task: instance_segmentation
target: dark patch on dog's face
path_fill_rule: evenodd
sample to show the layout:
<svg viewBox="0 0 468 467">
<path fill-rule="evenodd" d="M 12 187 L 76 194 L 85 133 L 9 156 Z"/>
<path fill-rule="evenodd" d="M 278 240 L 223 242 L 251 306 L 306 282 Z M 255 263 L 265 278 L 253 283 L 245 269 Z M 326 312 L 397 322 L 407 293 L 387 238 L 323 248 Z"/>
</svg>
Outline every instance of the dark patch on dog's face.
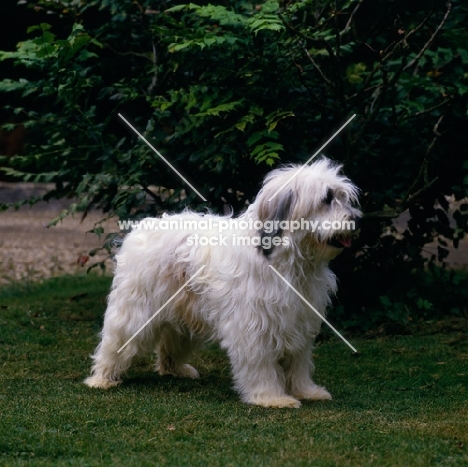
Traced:
<svg viewBox="0 0 468 467">
<path fill-rule="evenodd" d="M 323 201 L 325 205 L 331 205 L 332 201 L 335 199 L 335 195 L 334 191 L 330 188 L 328 188 L 327 191 L 326 195 Z"/>
<path fill-rule="evenodd" d="M 263 224 L 267 221 L 279 222 L 290 219 L 296 199 L 292 190 L 290 190 L 281 196 L 281 194 L 277 195 L 279 199 L 275 208 L 272 212 L 271 218 L 262 220 Z M 278 228 L 273 230 L 270 232 L 265 232 L 263 229 L 260 231 L 261 245 L 257 247 L 262 251 L 263 255 L 268 258 L 274 250 L 273 239 L 282 237 L 283 231 L 278 225 Z M 266 243 L 270 243 L 268 247 L 262 246 Z M 264 242 L 265 238 L 269 238 L 269 242 Z M 275 203 L 274 199 L 270 202 Z"/>
</svg>

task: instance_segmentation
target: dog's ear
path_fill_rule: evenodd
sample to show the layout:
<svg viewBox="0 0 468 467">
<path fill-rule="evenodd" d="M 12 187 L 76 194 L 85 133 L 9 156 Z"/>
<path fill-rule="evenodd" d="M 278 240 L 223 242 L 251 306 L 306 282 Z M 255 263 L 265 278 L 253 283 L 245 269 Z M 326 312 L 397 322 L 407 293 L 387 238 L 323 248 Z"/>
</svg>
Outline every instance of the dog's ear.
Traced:
<svg viewBox="0 0 468 467">
<path fill-rule="evenodd" d="M 268 221 L 278 221 L 290 219 L 295 205 L 296 199 L 292 189 L 287 190 L 282 190 L 270 200 L 264 199 L 259 206 L 258 211 L 258 219 L 264 223 Z M 267 199 L 267 194 L 263 197 Z"/>
<path fill-rule="evenodd" d="M 274 246 L 272 242 L 274 238 L 281 238 L 283 233 L 282 228 L 278 226 L 280 222 L 286 220 L 291 220 L 291 216 L 296 202 L 296 198 L 292 190 L 291 189 L 278 193 L 275 197 L 269 201 L 267 200 L 261 207 L 259 214 L 260 219 L 265 226 L 266 221 L 275 227 L 266 232 L 264 228 L 260 232 L 261 242 L 262 242 L 260 247 L 264 255 L 267 257 L 273 252 Z"/>
</svg>

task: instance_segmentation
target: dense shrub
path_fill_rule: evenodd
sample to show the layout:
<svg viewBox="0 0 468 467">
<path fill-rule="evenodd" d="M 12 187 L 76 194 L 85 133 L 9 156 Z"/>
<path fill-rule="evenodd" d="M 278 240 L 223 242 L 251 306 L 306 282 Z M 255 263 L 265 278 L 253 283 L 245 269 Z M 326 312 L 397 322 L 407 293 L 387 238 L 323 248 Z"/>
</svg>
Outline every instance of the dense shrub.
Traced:
<svg viewBox="0 0 468 467">
<path fill-rule="evenodd" d="M 16 51 L 0 53 L 0 61 L 15 62 L 14 77 L 0 81 L 0 92 L 14 103 L 3 110 L 15 114 L 31 134 L 26 153 L 4 161 L 6 174 L 33 181 L 53 181 L 57 187 L 48 197 L 78 196 L 65 214 L 97 207 L 122 218 L 137 217 L 187 206 L 222 211 L 226 203 L 239 212 L 254 195 L 264 174 L 272 167 L 285 162 L 304 162 L 352 113 L 358 116 L 323 152 L 344 165 L 346 173 L 362 188 L 362 207 L 367 215 L 360 240 L 333 265 L 341 278 L 341 290 L 337 302 L 342 320 L 352 322 L 356 315 L 366 316 L 376 308 L 393 313 L 392 304 L 404 300 L 409 307 L 420 311 L 421 297 L 412 280 L 427 264 L 421 253 L 425 245 L 438 238 L 440 248 L 430 262 L 443 261 L 449 242 L 456 246 L 468 228 L 468 215 L 464 207 L 450 212 L 447 194 L 459 200 L 467 195 L 468 150 L 463 138 L 467 127 L 468 57 L 468 5 L 461 0 L 443 1 L 362 0 L 358 1 L 227 1 L 217 4 L 152 1 L 130 2 L 95 0 L 81 2 L 36 0 L 33 4 L 38 14 L 50 11 L 21 38 Z M 208 200 L 205 204 L 119 117 L 119 113 L 135 126 Z M 391 220 L 406 210 L 410 220 L 398 233 Z"/>
</svg>

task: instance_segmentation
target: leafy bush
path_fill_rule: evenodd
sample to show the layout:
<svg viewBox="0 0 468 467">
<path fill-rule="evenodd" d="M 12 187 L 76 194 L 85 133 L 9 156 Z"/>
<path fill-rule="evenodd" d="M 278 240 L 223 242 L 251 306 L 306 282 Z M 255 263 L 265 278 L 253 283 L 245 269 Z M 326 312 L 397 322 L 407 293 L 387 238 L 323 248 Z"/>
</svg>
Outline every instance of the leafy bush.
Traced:
<svg viewBox="0 0 468 467">
<path fill-rule="evenodd" d="M 140 217 L 187 206 L 222 211 L 227 203 L 239 212 L 257 191 L 262 177 L 270 168 L 284 162 L 303 162 L 354 112 L 358 117 L 324 150 L 327 155 L 344 164 L 346 173 L 362 188 L 362 206 L 367 216 L 360 241 L 334 264 L 342 283 L 337 305 L 344 309 L 343 320 L 363 310 L 386 309 L 410 292 L 413 275 L 428 263 L 421 253 L 425 245 L 439 238 L 439 252 L 429 262 L 443 261 L 450 241 L 455 247 L 468 229 L 466 204 L 451 212 L 446 196 L 459 200 L 467 196 L 468 161 L 463 132 L 467 123 L 468 69 L 467 33 L 468 5 L 460 0 L 430 2 L 348 1 L 230 1 L 219 4 L 168 2 L 94 0 L 82 2 L 39 0 L 30 3 L 38 10 L 50 10 L 53 25 L 42 22 L 28 29 L 28 38 L 19 43 L 16 51 L 0 52 L 0 61 L 14 60 L 24 77 L 0 81 L 0 92 L 21 98 L 21 105 L 5 106 L 5 110 L 17 114 L 31 135 L 27 152 L 4 161 L 4 172 L 26 180 L 55 182 L 56 187 L 47 197 L 77 196 L 77 201 L 60 216 L 97 207 L 121 218 Z M 118 116 L 126 117 L 209 201 L 205 204 Z M 409 212 L 409 223 L 397 231 L 391 220 L 403 212 Z"/>
</svg>

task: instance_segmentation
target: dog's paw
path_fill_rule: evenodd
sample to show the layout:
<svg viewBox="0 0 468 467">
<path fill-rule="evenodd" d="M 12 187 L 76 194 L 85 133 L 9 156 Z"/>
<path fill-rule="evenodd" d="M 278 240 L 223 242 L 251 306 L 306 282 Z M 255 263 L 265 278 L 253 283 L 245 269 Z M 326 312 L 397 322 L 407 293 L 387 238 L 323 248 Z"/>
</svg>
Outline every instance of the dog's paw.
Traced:
<svg viewBox="0 0 468 467">
<path fill-rule="evenodd" d="M 108 389 L 112 387 L 118 386 L 122 381 L 120 380 L 114 381 L 97 377 L 95 376 L 89 376 L 83 383 L 92 388 Z"/>
<path fill-rule="evenodd" d="M 301 405 L 300 401 L 290 396 L 285 395 L 283 396 L 271 397 L 262 396 L 258 396 L 247 402 L 249 403 L 269 408 L 299 408 Z"/>
<path fill-rule="evenodd" d="M 331 394 L 323 387 L 317 386 L 312 386 L 308 388 L 294 393 L 297 398 L 303 400 L 331 400 L 332 398 Z"/>
<path fill-rule="evenodd" d="M 177 376 L 189 378 L 194 379 L 198 379 L 200 376 L 199 372 L 192 366 L 188 364 L 184 364 L 179 370 Z"/>
<path fill-rule="evenodd" d="M 192 366 L 188 364 L 184 364 L 176 369 L 171 368 L 171 369 L 166 368 L 162 365 L 159 365 L 159 369 L 158 367 L 157 370 L 161 376 L 166 375 L 171 375 L 177 377 L 196 379 L 200 377 L 199 372 Z"/>
</svg>

